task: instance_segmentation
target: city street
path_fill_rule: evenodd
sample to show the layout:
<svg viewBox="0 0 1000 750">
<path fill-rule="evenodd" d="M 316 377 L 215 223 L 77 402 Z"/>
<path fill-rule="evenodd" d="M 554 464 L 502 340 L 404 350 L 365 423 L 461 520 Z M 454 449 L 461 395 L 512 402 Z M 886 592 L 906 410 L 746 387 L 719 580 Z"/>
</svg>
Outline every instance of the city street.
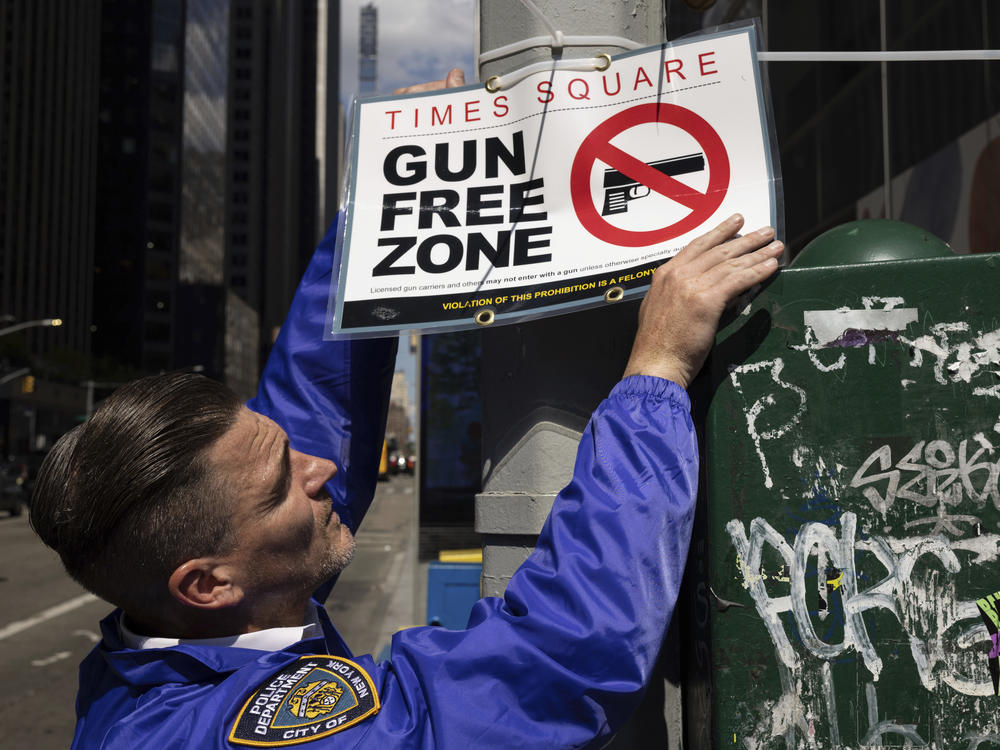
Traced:
<svg viewBox="0 0 1000 750">
<path fill-rule="evenodd" d="M 108 604 L 87 593 L 65 574 L 57 557 L 36 539 L 24 514 L 19 517 L 0 516 L 0 655 L 0 725 L 3 729 L 2 747 L 42 750 L 66 750 L 73 733 L 78 664 L 98 639 L 98 621 L 111 609 Z M 424 604 L 424 582 L 414 568 L 416 494 L 413 476 L 400 475 L 378 485 L 376 500 L 359 536 L 354 561 L 342 577 L 327 604 L 331 615 L 344 637 L 356 653 L 378 653 L 398 628 L 418 623 Z"/>
</svg>

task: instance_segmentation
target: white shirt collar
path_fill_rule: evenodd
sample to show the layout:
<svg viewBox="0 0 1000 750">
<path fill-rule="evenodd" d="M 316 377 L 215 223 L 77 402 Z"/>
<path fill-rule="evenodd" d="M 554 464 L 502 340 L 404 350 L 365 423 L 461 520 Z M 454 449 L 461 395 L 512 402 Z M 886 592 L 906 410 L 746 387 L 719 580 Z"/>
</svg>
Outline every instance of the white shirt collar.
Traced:
<svg viewBox="0 0 1000 750">
<path fill-rule="evenodd" d="M 221 647 L 234 647 L 265 651 L 278 651 L 306 638 L 315 636 L 321 629 L 315 607 L 309 607 L 307 623 L 301 626 L 272 628 L 228 637 L 197 639 L 180 639 L 138 635 L 128 629 L 123 612 L 118 623 L 123 642 L 129 649 L 138 650 L 172 647 L 182 645 Z"/>
</svg>

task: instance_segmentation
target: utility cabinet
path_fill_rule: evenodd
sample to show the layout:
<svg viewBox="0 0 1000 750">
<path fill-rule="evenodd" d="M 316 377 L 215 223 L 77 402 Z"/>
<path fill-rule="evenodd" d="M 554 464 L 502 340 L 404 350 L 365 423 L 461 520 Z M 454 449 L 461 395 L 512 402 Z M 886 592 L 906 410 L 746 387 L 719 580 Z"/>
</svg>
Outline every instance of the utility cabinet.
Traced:
<svg viewBox="0 0 1000 750">
<path fill-rule="evenodd" d="M 1000 590 L 1000 295 L 1000 258 L 986 255 L 937 257 L 837 265 L 843 259 L 876 258 L 879 244 L 913 245 L 915 255 L 935 255 L 934 242 L 912 227 L 858 221 L 824 242 L 823 252 L 785 270 L 720 332 L 704 386 L 709 390 L 703 452 L 704 536 L 695 540 L 689 565 L 693 622 L 686 666 L 697 689 L 686 693 L 687 740 L 697 747 L 796 748 L 922 747 L 974 749 L 1000 748 L 1000 700 L 996 695 L 994 630 L 976 602 Z"/>
</svg>

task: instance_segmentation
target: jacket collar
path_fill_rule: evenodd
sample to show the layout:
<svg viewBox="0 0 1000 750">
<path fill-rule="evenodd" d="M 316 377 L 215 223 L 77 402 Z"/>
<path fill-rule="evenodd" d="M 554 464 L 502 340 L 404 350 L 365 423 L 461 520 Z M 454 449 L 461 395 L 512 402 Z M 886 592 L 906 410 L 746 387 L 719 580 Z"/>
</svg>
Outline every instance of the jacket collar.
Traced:
<svg viewBox="0 0 1000 750">
<path fill-rule="evenodd" d="M 318 618 L 323 631 L 322 635 L 301 640 L 279 651 L 267 652 L 230 646 L 204 646 L 183 644 L 171 647 L 139 650 L 129 649 L 123 641 L 118 625 L 122 612 L 117 609 L 101 621 L 103 639 L 96 649 L 110 669 L 125 683 L 134 686 L 150 687 L 167 683 L 194 683 L 214 680 L 254 663 L 266 670 L 277 669 L 305 654 L 322 653 L 350 657 L 351 653 L 321 606 L 316 605 Z"/>
</svg>

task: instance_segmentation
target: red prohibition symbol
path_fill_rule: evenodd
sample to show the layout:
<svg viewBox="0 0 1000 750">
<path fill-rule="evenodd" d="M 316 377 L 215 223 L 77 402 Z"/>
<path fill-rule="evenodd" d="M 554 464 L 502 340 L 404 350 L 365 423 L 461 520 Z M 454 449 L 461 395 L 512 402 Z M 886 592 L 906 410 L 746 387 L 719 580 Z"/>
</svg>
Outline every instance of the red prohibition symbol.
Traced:
<svg viewBox="0 0 1000 750">
<path fill-rule="evenodd" d="M 597 239 L 620 246 L 639 247 L 668 241 L 693 229 L 709 219 L 725 198 L 730 179 L 730 163 L 723 141 L 709 123 L 691 110 L 669 103 L 648 103 L 632 107 L 614 115 L 599 125 L 584 139 L 573 161 L 570 178 L 571 197 L 579 222 Z M 690 209 L 683 219 L 659 229 L 640 231 L 626 230 L 613 225 L 602 216 L 595 205 L 590 182 L 593 166 L 598 160 L 651 190 Z M 678 127 L 693 137 L 702 149 L 709 174 L 708 189 L 703 193 L 662 172 L 610 143 L 611 139 L 630 128 L 653 121 Z"/>
</svg>

